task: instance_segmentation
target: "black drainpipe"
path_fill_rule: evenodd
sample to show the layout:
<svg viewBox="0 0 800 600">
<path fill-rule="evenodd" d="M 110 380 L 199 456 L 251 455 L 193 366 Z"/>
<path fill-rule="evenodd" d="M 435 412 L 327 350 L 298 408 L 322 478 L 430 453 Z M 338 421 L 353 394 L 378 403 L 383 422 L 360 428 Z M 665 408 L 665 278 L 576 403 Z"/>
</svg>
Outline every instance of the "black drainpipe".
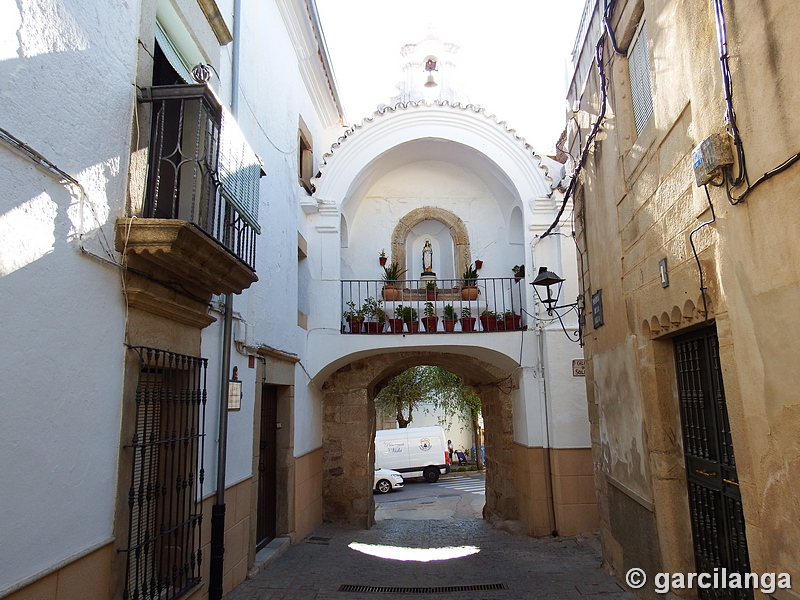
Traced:
<svg viewBox="0 0 800 600">
<path fill-rule="evenodd" d="M 227 294 L 225 298 L 225 311 L 224 316 L 220 395 L 219 407 L 220 413 L 219 418 L 217 475 L 215 503 L 212 508 L 210 554 L 209 600 L 218 600 L 222 599 L 223 585 L 225 518 L 226 509 L 225 496 L 226 462 L 228 411 L 227 405 L 228 387 L 228 374 L 230 370 L 230 355 L 233 294 Z"/>
</svg>

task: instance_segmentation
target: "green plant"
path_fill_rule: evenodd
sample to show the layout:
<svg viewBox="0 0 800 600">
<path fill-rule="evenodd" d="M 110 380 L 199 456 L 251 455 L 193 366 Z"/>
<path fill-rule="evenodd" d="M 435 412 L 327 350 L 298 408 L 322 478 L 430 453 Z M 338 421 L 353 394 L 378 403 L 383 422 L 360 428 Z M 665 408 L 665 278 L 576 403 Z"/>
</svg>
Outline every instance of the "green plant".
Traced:
<svg viewBox="0 0 800 600">
<path fill-rule="evenodd" d="M 476 286 L 476 281 L 478 277 L 478 273 L 477 269 L 474 264 L 471 263 L 466 269 L 462 275 L 462 285 L 466 287 Z"/>
<path fill-rule="evenodd" d="M 410 306 L 397 305 L 395 309 L 395 315 L 399 316 L 406 323 L 412 322 L 418 320 L 418 315 L 417 310 Z"/>
<path fill-rule="evenodd" d="M 502 314 L 505 316 L 517 316 L 517 313 L 513 310 L 507 310 Z"/>
<path fill-rule="evenodd" d="M 478 469 L 479 468 L 475 465 L 472 465 L 467 468 L 467 471 L 477 471 Z"/>
<path fill-rule="evenodd" d="M 348 308 L 343 314 L 344 317 L 350 320 L 362 320 L 362 322 L 364 318 L 363 309 L 356 309 L 355 301 L 348 301 L 346 304 Z"/>
<path fill-rule="evenodd" d="M 524 277 L 525 273 L 525 266 L 524 264 L 522 265 L 516 265 L 512 267 L 512 271 L 514 272 L 515 276 L 522 277 Z"/>
<path fill-rule="evenodd" d="M 423 312 L 426 318 L 427 317 L 434 317 L 435 315 L 435 311 L 433 303 L 429 301 L 430 302 L 425 302 Z"/>
<path fill-rule="evenodd" d="M 481 316 L 490 316 L 495 315 L 497 314 L 493 311 L 489 310 L 485 310 L 481 312 Z"/>
<path fill-rule="evenodd" d="M 386 257 L 385 250 L 386 249 L 382 249 L 379 256 L 382 258 L 384 258 Z"/>
<path fill-rule="evenodd" d="M 462 307 L 461 314 L 461 318 L 471 318 L 472 312 L 471 308 L 468 306 L 464 306 L 466 307 Z"/>
<path fill-rule="evenodd" d="M 428 281 L 426 284 L 426 290 L 429 291 L 435 291 L 436 289 L 436 285 L 435 281 Z"/>
<path fill-rule="evenodd" d="M 383 300 L 377 300 L 372 297 L 367 297 L 361 307 L 360 311 L 364 318 L 368 320 L 376 320 L 379 322 L 385 322 L 385 312 L 383 309 Z"/>
<path fill-rule="evenodd" d="M 406 269 L 401 269 L 397 262 L 392 262 L 392 263 L 383 267 L 384 273 L 383 278 L 386 283 L 393 283 L 401 279 L 404 274 L 406 273 Z"/>
<path fill-rule="evenodd" d="M 445 320 L 449 320 L 453 321 L 457 320 L 456 312 L 454 308 L 450 303 L 444 306 L 443 312 L 443 316 Z"/>
</svg>

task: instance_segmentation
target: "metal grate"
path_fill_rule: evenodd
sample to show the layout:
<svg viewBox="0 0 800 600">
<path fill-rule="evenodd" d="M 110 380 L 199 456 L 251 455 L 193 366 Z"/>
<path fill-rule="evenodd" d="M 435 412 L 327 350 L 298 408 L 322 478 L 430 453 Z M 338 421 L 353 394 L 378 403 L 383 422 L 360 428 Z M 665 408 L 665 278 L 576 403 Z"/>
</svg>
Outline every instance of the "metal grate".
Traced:
<svg viewBox="0 0 800 600">
<path fill-rule="evenodd" d="M 148 218 L 180 219 L 194 224 L 254 270 L 257 228 L 258 182 L 261 172 L 260 164 L 241 136 L 238 140 L 230 123 L 222 132 L 222 108 L 210 89 L 203 85 L 164 85 L 147 88 L 142 92 L 142 100 L 153 104 L 146 206 L 143 217 Z"/>
<path fill-rule="evenodd" d="M 494 584 L 480 584 L 427 587 L 408 587 L 386 586 L 342 585 L 337 591 L 344 592 L 379 593 L 404 594 L 416 594 L 421 595 L 428 594 L 479 591 L 504 590 L 509 588 L 506 583 L 496 583 Z"/>
<path fill-rule="evenodd" d="M 169 600 L 178 596 L 200 580 L 201 553 L 202 489 L 204 474 L 202 458 L 204 440 L 207 360 L 146 347 L 133 347 L 140 359 L 140 373 L 135 395 L 135 430 L 130 444 L 125 446 L 132 454 L 132 474 L 128 495 L 129 517 L 128 547 L 122 551 L 127 553 L 126 581 L 123 596 L 125 600 Z"/>
<path fill-rule="evenodd" d="M 637 135 L 641 133 L 653 112 L 652 90 L 650 77 L 651 73 L 648 49 L 647 24 L 643 23 L 636 39 L 633 43 L 630 51 L 628 64 L 629 70 L 631 92 Z"/>
</svg>

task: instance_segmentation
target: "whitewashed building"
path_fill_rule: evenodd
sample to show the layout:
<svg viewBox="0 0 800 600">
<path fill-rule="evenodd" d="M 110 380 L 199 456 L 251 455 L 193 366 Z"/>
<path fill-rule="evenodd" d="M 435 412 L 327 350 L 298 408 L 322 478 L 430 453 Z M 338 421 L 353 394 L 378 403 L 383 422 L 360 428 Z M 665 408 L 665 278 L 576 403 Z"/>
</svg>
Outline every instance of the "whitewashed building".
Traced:
<svg viewBox="0 0 800 600">
<path fill-rule="evenodd" d="M 370 489 L 375 415 L 371 399 L 389 377 L 414 364 L 438 364 L 464 377 L 485 401 L 488 517 L 496 521 L 520 520 L 530 534 L 576 533 L 596 526 L 584 390 L 571 368 L 581 349 L 537 306 L 529 283 L 537 267 L 546 265 L 566 278 L 563 300 L 576 294 L 573 241 L 567 237 L 537 238 L 554 220 L 560 204 L 561 165 L 536 153 L 503 123 L 472 105 L 461 105 L 451 60 L 456 48 L 433 39 L 407 49 L 407 91 L 424 90 L 431 101 L 387 107 L 348 129 L 313 0 L 283 0 L 255 3 L 232 0 L 144 0 L 109 5 L 93 0 L 4 2 L 0 51 L 0 286 L 4 309 L 0 318 L 3 460 L 0 503 L 0 598 L 218 598 L 244 579 L 276 546 L 301 540 L 326 518 L 370 525 L 375 511 Z M 348 300 L 360 307 L 370 295 L 391 319 L 402 301 L 423 316 L 426 302 L 441 320 L 447 304 L 473 312 L 513 310 L 522 318 L 503 331 L 448 331 L 354 335 L 345 317 Z M 409 271 L 398 300 L 384 300 L 377 255 L 383 248 Z M 431 301 L 420 283 L 422 246 L 431 241 L 436 290 Z M 462 301 L 460 275 L 480 259 L 479 298 Z M 524 264 L 529 278 L 515 283 L 510 268 Z M 574 312 L 564 319 L 570 333 L 578 328 Z"/>
</svg>

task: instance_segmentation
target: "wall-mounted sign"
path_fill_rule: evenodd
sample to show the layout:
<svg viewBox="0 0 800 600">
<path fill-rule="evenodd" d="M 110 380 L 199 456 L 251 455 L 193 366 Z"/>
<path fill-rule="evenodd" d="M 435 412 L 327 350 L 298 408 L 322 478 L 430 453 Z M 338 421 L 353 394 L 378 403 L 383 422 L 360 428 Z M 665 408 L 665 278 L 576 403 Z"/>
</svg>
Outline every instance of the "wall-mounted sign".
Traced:
<svg viewBox="0 0 800 600">
<path fill-rule="evenodd" d="M 598 290 L 592 294 L 592 307 L 593 327 L 598 328 L 604 324 L 603 316 L 602 295 L 602 290 Z"/>
<path fill-rule="evenodd" d="M 572 362 L 573 376 L 576 377 L 585 376 L 585 359 L 574 359 Z"/>
</svg>

